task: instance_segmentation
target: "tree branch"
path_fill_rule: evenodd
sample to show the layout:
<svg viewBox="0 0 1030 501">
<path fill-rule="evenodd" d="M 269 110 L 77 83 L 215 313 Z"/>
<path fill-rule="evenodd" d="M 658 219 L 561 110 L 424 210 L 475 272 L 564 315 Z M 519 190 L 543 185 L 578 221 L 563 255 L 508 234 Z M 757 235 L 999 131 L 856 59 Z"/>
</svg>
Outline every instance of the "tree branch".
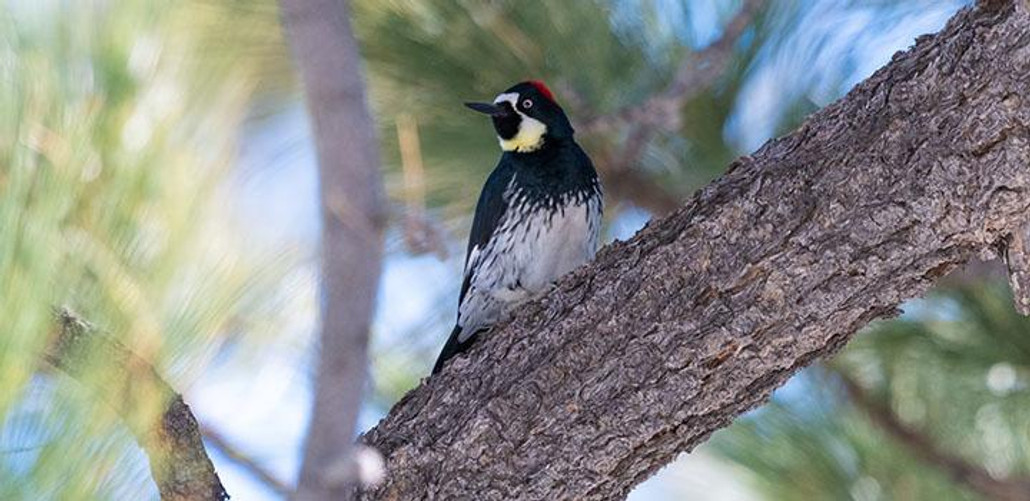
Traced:
<svg viewBox="0 0 1030 501">
<path fill-rule="evenodd" d="M 983 468 L 960 457 L 941 450 L 933 440 L 920 432 L 904 424 L 889 408 L 874 401 L 857 382 L 844 373 L 836 372 L 842 383 L 849 398 L 853 404 L 867 414 L 870 420 L 913 455 L 928 464 L 941 470 L 956 482 L 992 500 L 1001 501 L 1030 501 L 1030 479 L 1024 478 L 996 479 Z"/>
<path fill-rule="evenodd" d="M 223 487 L 205 450 L 197 422 L 180 395 L 158 375 L 151 365 L 131 352 L 121 344 L 102 335 L 67 310 L 57 311 L 58 331 L 44 358 L 47 363 L 73 377 L 97 393 L 117 411 L 149 459 L 151 472 L 163 501 L 196 501 L 225 500 L 229 498 Z"/>
<path fill-rule="evenodd" d="M 447 240 L 443 230 L 426 212 L 426 187 L 424 177 L 424 170 L 417 119 L 407 113 L 396 116 L 396 126 L 401 159 L 403 186 L 403 197 L 407 206 L 402 217 L 403 239 L 409 251 L 415 254 L 432 252 L 442 261 L 448 257 Z"/>
<path fill-rule="evenodd" d="M 626 201 L 657 216 L 665 215 L 680 206 L 680 201 L 676 194 L 665 186 L 658 183 L 654 178 L 638 168 L 631 168 L 617 158 L 618 153 L 602 151 L 594 155 L 595 166 L 603 178 L 603 185 L 606 195 L 610 196 L 617 200 Z"/>
<path fill-rule="evenodd" d="M 362 441 L 380 450 L 387 459 L 386 483 L 363 494 L 365 499 L 607 499 L 620 497 L 683 451 L 689 451 L 740 414 L 760 404 L 797 370 L 840 349 L 855 331 L 873 319 L 893 315 L 901 301 L 924 294 L 937 279 L 974 256 L 987 254 L 1030 218 L 1030 105 L 1030 14 L 1025 3 L 1008 3 L 1000 9 L 964 9 L 936 36 L 925 36 L 838 102 L 812 115 L 800 129 L 731 164 L 728 172 L 671 215 L 651 223 L 628 242 L 618 242 L 602 250 L 593 264 L 564 277 L 551 295 L 520 308 L 515 319 L 479 341 L 469 352 L 404 397 Z"/>
<path fill-rule="evenodd" d="M 674 131 L 680 127 L 680 115 L 684 104 L 699 93 L 709 88 L 725 71 L 732 57 L 733 47 L 764 3 L 764 0 L 745 0 L 739 12 L 727 23 L 720 38 L 701 51 L 692 53 L 685 57 L 672 80 L 665 89 L 641 104 L 627 107 L 615 113 L 588 118 L 575 126 L 585 134 L 594 134 L 614 129 L 621 124 L 627 125 L 629 130 L 622 146 L 617 153 L 604 154 L 597 159 L 597 168 L 603 176 L 606 189 L 617 198 L 627 200 L 657 216 L 667 214 L 679 206 L 679 199 L 670 190 L 655 182 L 634 166 L 640 159 L 644 149 L 658 130 Z M 579 99 L 572 102 L 583 102 Z"/>
<path fill-rule="evenodd" d="M 577 130 L 590 134 L 615 129 L 620 123 L 649 129 L 657 127 L 666 130 L 676 130 L 680 123 L 680 111 L 684 104 L 700 92 L 710 87 L 725 71 L 732 57 L 733 45 L 737 42 L 764 4 L 764 0 L 745 0 L 737 14 L 726 24 L 720 38 L 701 51 L 690 53 L 684 58 L 671 81 L 663 91 L 651 97 L 643 103 L 626 107 L 614 113 L 588 118 L 577 125 Z"/>
<path fill-rule="evenodd" d="M 298 485 L 297 500 L 346 499 L 356 479 L 337 472 L 357 470 L 349 467 L 356 421 L 363 394 L 367 359 L 367 347 L 383 252 L 383 235 L 387 216 L 380 171 L 379 151 L 375 128 L 368 106 L 360 52 L 351 28 L 347 0 L 281 0 L 280 5 L 284 24 L 303 82 L 317 152 L 322 213 L 322 261 L 321 272 L 323 299 L 318 367 L 315 385 L 315 398 Z"/>
<path fill-rule="evenodd" d="M 292 489 L 285 483 L 248 455 L 242 452 L 217 430 L 209 426 L 202 426 L 202 434 L 205 440 L 229 459 L 241 467 L 265 486 L 285 499 L 292 493 Z"/>
</svg>

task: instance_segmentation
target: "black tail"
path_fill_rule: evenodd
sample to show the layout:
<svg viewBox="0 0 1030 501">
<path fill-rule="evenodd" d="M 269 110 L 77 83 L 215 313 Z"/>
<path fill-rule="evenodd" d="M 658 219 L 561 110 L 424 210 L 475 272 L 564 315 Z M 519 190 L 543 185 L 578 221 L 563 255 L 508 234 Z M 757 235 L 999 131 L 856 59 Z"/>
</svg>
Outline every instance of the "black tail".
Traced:
<svg viewBox="0 0 1030 501">
<path fill-rule="evenodd" d="M 453 357 L 466 351 L 473 341 L 476 335 L 474 335 L 463 341 L 459 341 L 460 334 L 462 330 L 461 327 L 456 325 L 450 335 L 440 353 L 432 371 L 432 375 L 438 373 L 443 367 L 446 361 Z"/>
</svg>

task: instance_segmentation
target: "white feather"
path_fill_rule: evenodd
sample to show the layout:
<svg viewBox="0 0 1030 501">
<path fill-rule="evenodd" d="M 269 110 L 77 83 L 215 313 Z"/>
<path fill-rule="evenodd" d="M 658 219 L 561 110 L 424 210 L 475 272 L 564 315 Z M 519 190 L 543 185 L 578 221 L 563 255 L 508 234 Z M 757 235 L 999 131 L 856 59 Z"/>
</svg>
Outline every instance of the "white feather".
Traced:
<svg viewBox="0 0 1030 501">
<path fill-rule="evenodd" d="M 481 249 L 477 246 L 470 253 L 465 273 L 472 274 L 469 289 L 459 309 L 458 325 L 463 328 L 459 341 L 464 341 L 478 330 L 500 322 L 509 314 L 512 308 L 546 290 L 549 285 L 565 274 L 592 259 L 597 249 L 601 212 L 600 196 L 591 196 L 574 204 L 571 193 L 567 199 L 560 201 L 558 211 L 541 205 L 528 214 L 515 218 L 510 211 L 503 217 L 489 242 Z M 514 191 L 510 185 L 505 196 L 510 207 L 525 206 L 525 196 Z"/>
</svg>

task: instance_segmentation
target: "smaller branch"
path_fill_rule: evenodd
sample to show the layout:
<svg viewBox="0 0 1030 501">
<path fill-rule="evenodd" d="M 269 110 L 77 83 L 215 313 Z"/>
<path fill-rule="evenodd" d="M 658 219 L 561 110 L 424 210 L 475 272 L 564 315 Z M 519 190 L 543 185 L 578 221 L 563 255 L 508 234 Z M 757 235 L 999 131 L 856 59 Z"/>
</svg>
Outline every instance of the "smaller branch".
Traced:
<svg viewBox="0 0 1030 501">
<path fill-rule="evenodd" d="M 652 177 L 638 169 L 622 168 L 616 167 L 629 165 L 628 158 L 637 158 L 646 145 L 646 136 L 638 139 L 629 138 L 621 153 L 613 151 L 603 143 L 597 146 L 601 151 L 594 155 L 595 166 L 603 178 L 606 195 L 620 201 L 626 201 L 655 215 L 667 214 L 679 207 L 680 201 L 676 194 L 664 186 L 658 184 Z M 590 115 L 586 101 L 580 93 L 569 82 L 559 82 L 561 93 L 567 105 L 575 116 Z M 582 126 L 578 121 L 575 126 L 578 131 Z"/>
<path fill-rule="evenodd" d="M 441 221 L 426 211 L 413 212 L 404 207 L 390 206 L 390 219 L 399 223 L 402 228 L 402 238 L 405 249 L 413 255 L 433 254 L 439 261 L 444 261 L 452 254 L 447 244 L 450 239 L 449 233 Z"/>
<path fill-rule="evenodd" d="M 992 500 L 1001 501 L 1030 501 L 1030 478 L 1017 477 L 1005 479 L 999 479 L 994 477 L 982 467 L 941 449 L 931 438 L 905 424 L 886 406 L 874 401 L 857 382 L 847 375 L 838 371 L 838 375 L 851 402 L 864 413 L 881 429 L 912 454 L 926 463 L 940 469 L 956 482 Z"/>
<path fill-rule="evenodd" d="M 44 357 L 47 363 L 74 378 L 97 393 L 116 410 L 149 459 L 151 472 L 163 501 L 221 501 L 229 499 L 205 450 L 197 421 L 179 394 L 161 378 L 148 362 L 133 353 L 120 343 L 104 336 L 65 308 L 56 312 L 58 329 Z"/>
<path fill-rule="evenodd" d="M 641 104 L 629 106 L 612 114 L 597 116 L 582 121 L 577 128 L 588 134 L 614 129 L 617 124 L 624 123 L 647 127 L 659 126 L 666 130 L 673 130 L 679 126 L 679 111 L 685 102 L 702 90 L 708 88 L 724 72 L 730 61 L 733 46 L 748 27 L 759 10 L 764 4 L 764 0 L 745 0 L 740 10 L 726 25 L 720 38 L 701 51 L 692 53 L 684 58 L 668 86 L 660 93 L 653 96 Z"/>
<path fill-rule="evenodd" d="M 680 201 L 676 195 L 666 187 L 659 184 L 652 178 L 639 169 L 621 168 L 613 167 L 617 165 L 627 165 L 614 158 L 614 153 L 602 153 L 595 158 L 597 169 L 605 175 L 604 184 L 606 192 L 617 200 L 625 200 L 655 215 L 661 215 L 669 213 L 679 207 Z"/>
<path fill-rule="evenodd" d="M 615 113 L 586 119 L 576 124 L 576 129 L 588 135 L 614 130 L 620 124 L 628 124 L 629 130 L 620 152 L 604 156 L 597 164 L 608 190 L 617 198 L 627 200 L 657 216 L 669 213 L 679 206 L 679 198 L 670 190 L 654 181 L 635 167 L 656 132 L 661 130 L 674 131 L 681 126 L 680 112 L 685 103 L 699 92 L 710 87 L 725 71 L 731 61 L 733 47 L 763 5 L 765 0 L 745 0 L 740 10 L 726 25 L 720 38 L 701 51 L 692 53 L 683 59 L 672 80 L 664 90 L 640 104 L 627 107 Z M 574 92 L 568 92 L 574 109 L 585 109 L 583 97 Z"/>
<path fill-rule="evenodd" d="M 332 479 L 335 463 L 348 461 L 354 452 L 354 433 L 366 378 L 368 339 L 383 257 L 383 241 L 388 210 L 383 192 L 376 126 L 368 104 L 361 54 L 351 25 L 349 0 L 279 0 L 282 22 L 303 86 L 316 149 L 322 207 L 321 284 L 321 320 L 313 403 L 294 500 L 352 499 L 351 485 L 336 485 Z"/>
<path fill-rule="evenodd" d="M 449 257 L 443 232 L 426 213 L 425 176 L 417 121 L 415 117 L 409 114 L 402 114 L 397 117 L 396 126 L 401 159 L 404 189 L 403 194 L 406 204 L 403 220 L 403 239 L 409 251 L 415 254 L 434 253 L 441 261 Z"/>
<path fill-rule="evenodd" d="M 1008 273 L 1009 283 L 1012 291 L 1015 308 L 1022 316 L 1030 315 L 1030 221 L 1011 234 L 1004 247 L 1004 255 Z"/>
<path fill-rule="evenodd" d="M 726 25 L 720 38 L 694 57 L 687 58 L 681 66 L 671 84 L 660 97 L 674 102 L 678 101 L 680 106 L 690 97 L 697 87 L 709 87 L 715 79 L 724 72 L 730 60 L 733 47 L 742 35 L 764 3 L 764 0 L 745 0 L 740 10 Z"/>
<path fill-rule="evenodd" d="M 202 434 L 205 440 L 229 459 L 245 470 L 252 476 L 271 490 L 285 498 L 292 494 L 292 489 L 284 482 L 274 475 L 250 456 L 237 448 L 219 431 L 205 424 L 202 428 Z"/>
</svg>

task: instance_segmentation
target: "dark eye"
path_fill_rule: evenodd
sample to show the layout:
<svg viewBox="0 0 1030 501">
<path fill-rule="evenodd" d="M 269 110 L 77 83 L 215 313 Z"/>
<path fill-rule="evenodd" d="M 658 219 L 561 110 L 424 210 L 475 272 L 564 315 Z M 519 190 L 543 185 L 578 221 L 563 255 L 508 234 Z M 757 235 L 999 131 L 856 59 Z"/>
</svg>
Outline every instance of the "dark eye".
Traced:
<svg viewBox="0 0 1030 501">
<path fill-rule="evenodd" d="M 533 105 L 533 101 L 529 99 L 525 99 L 522 103 L 522 107 L 525 109 L 530 109 Z"/>
</svg>

